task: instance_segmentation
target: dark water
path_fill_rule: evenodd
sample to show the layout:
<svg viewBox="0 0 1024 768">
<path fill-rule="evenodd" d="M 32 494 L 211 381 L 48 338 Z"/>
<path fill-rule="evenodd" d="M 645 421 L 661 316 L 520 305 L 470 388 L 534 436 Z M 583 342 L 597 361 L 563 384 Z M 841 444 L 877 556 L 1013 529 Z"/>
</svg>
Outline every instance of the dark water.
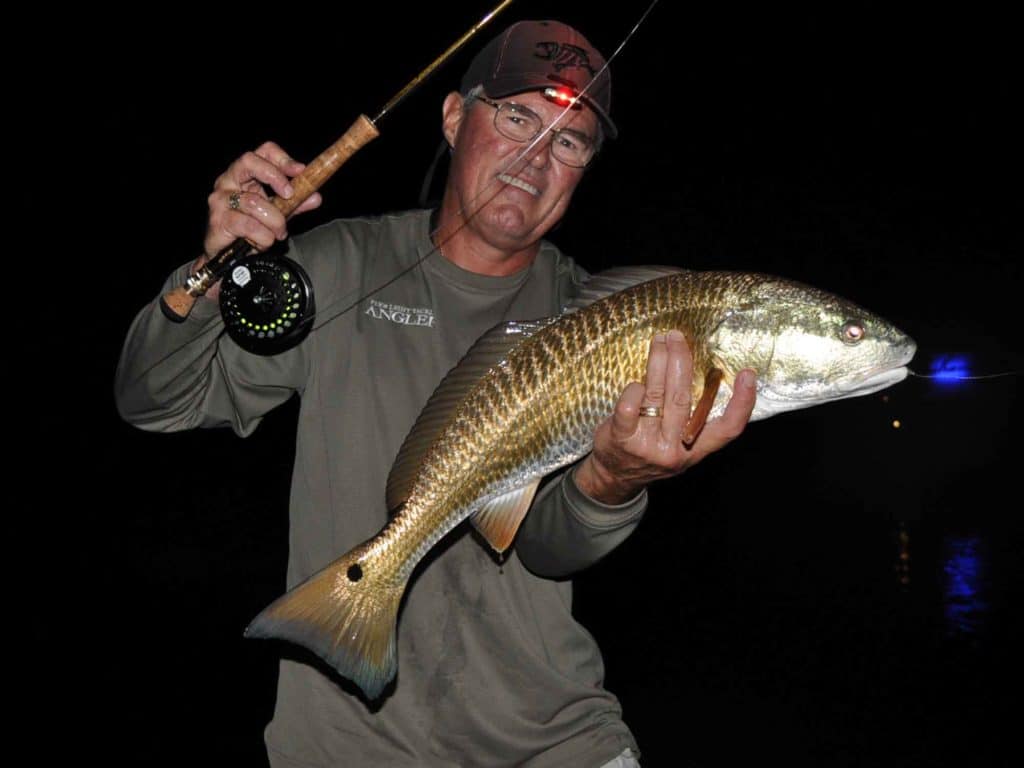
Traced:
<svg viewBox="0 0 1024 768">
<path fill-rule="evenodd" d="M 963 766 L 1012 764 L 1012 722 L 1021 674 L 1022 623 L 1019 617 L 1024 530 L 1014 497 L 1014 462 L 1008 445 L 1015 428 L 1016 381 L 947 388 L 920 381 L 905 382 L 881 396 L 790 414 L 752 426 L 730 451 L 652 493 L 652 508 L 630 545 L 644 552 L 634 558 L 619 550 L 581 580 L 578 607 L 608 653 L 608 686 L 620 696 L 650 765 L 736 765 L 775 759 L 791 765 Z M 608 617 L 614 613 L 624 624 L 611 628 Z"/>
<path fill-rule="evenodd" d="M 792 530 L 784 543 L 763 537 L 756 552 L 734 543 L 727 526 L 712 522 L 684 526 L 692 541 L 671 546 L 673 567 L 621 575 L 652 591 L 609 602 L 608 592 L 621 586 L 595 574 L 581 586 L 579 613 L 605 616 L 595 629 L 608 655 L 608 686 L 622 697 L 626 716 L 644 748 L 646 765 L 737 765 L 768 759 L 803 765 L 1010 765 L 1002 751 L 1011 745 L 1003 724 L 1014 709 L 1021 637 L 1011 598 L 1019 577 L 1020 536 L 995 527 L 965 531 L 920 521 L 913 524 L 895 521 L 837 535 L 821 529 Z M 623 626 L 609 627 L 607 617 L 616 607 Z M 685 580 L 656 584 L 648 579 L 685 576 Z"/>
</svg>

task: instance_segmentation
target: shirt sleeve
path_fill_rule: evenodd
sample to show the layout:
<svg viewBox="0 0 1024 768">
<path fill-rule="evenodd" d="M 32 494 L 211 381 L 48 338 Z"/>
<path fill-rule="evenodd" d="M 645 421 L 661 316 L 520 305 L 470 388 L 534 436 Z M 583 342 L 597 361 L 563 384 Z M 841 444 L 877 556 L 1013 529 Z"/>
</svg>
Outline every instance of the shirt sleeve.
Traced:
<svg viewBox="0 0 1024 768">
<path fill-rule="evenodd" d="M 130 327 L 115 375 L 115 398 L 119 414 L 130 423 L 147 431 L 170 432 L 199 427 L 229 426 L 240 436 L 250 435 L 265 414 L 303 388 L 307 373 L 308 360 L 304 344 L 274 356 L 254 355 L 241 349 L 225 333 L 217 302 L 200 297 L 184 322 L 176 323 L 164 316 L 157 297 L 141 310 Z M 183 284 L 191 266 L 181 266 L 165 283 L 160 295 Z"/>
<path fill-rule="evenodd" d="M 589 498 L 576 486 L 574 466 L 550 481 L 538 494 L 533 506 L 523 522 L 516 540 L 516 551 L 519 558 L 528 569 L 537 575 L 548 578 L 565 578 L 597 562 L 627 539 L 639 523 L 647 507 L 647 491 L 643 490 L 637 497 L 620 505 L 607 505 Z"/>
</svg>

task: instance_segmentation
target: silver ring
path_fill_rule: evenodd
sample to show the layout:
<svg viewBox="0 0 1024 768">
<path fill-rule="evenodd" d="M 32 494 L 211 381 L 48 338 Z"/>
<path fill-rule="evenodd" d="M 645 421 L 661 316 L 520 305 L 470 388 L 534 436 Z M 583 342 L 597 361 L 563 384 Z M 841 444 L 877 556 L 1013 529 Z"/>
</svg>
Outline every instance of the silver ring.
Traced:
<svg viewBox="0 0 1024 768">
<path fill-rule="evenodd" d="M 229 197 L 229 208 L 236 211 L 239 210 L 241 205 L 240 201 L 241 191 L 237 191 L 232 193 Z"/>
<path fill-rule="evenodd" d="M 658 406 L 648 406 L 640 408 L 639 416 L 650 417 L 662 417 L 663 413 L 662 407 Z"/>
</svg>

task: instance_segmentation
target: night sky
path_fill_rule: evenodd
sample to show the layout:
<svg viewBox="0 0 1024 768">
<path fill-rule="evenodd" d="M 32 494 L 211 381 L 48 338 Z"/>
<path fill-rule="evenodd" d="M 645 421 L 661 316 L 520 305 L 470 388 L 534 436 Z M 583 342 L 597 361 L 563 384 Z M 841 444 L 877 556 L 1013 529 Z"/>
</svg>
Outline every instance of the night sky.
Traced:
<svg viewBox="0 0 1024 768">
<path fill-rule="evenodd" d="M 683 477 L 653 488 L 647 518 L 629 542 L 577 580 L 577 613 L 605 651 L 608 679 L 643 750 L 643 766 L 721 766 L 766 759 L 801 765 L 995 765 L 1014 676 L 1019 672 L 1022 525 L 1011 438 L 1020 432 L 1020 373 L 948 387 L 913 377 L 885 392 L 753 423 L 738 442 Z M 916 373 L 961 358 L 975 375 L 1024 371 L 1019 334 L 1023 196 L 1019 150 L 1020 58 L 1012 61 L 1008 18 L 974 12 L 864 10 L 859 6 L 823 14 L 728 8 L 712 12 L 663 0 L 613 63 L 613 114 L 621 132 L 589 170 L 568 216 L 550 237 L 591 271 L 628 263 L 762 271 L 796 279 L 841 294 L 890 319 L 917 340 Z M 87 525 L 86 579 L 90 600 L 87 679 L 76 690 L 102 692 L 112 703 L 82 709 L 107 763 L 120 765 L 214 757 L 229 765 L 263 765 L 262 728 L 271 715 L 279 645 L 241 639 L 247 622 L 284 589 L 288 497 L 297 402 L 282 407 L 245 441 L 226 431 L 150 436 L 119 421 L 110 391 L 121 342 L 134 314 L 156 294 L 167 272 L 199 254 L 211 184 L 235 157 L 271 138 L 305 161 L 331 144 L 362 111 L 370 115 L 486 11 L 476 2 L 403 9 L 381 6 L 328 18 L 297 8 L 232 30 L 223 22 L 204 30 L 199 13 L 137 22 L 135 37 L 95 43 L 105 62 L 92 77 L 96 157 L 113 158 L 99 183 L 109 260 L 130 266 L 128 278 L 106 297 L 86 365 L 97 430 L 75 437 L 105 506 Z M 646 3 L 521 2 L 380 124 L 381 133 L 325 186 L 323 209 L 293 222 L 294 233 L 335 217 L 412 208 L 440 137 L 440 104 L 480 45 L 513 19 L 554 17 L 575 24 L 608 56 L 641 16 Z M 909 536 L 909 570 L 898 570 L 900 531 Z"/>
</svg>

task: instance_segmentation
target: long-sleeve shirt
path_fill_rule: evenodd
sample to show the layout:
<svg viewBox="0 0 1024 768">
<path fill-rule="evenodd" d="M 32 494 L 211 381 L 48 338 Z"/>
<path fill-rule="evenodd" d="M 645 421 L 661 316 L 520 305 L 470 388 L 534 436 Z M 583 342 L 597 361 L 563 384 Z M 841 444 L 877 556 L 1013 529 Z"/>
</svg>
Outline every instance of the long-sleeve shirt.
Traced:
<svg viewBox="0 0 1024 768">
<path fill-rule="evenodd" d="M 140 312 L 128 334 L 115 381 L 121 416 L 143 429 L 163 431 L 227 425 L 242 437 L 254 431 L 263 415 L 298 392 L 301 399 L 290 501 L 289 589 L 374 534 L 388 521 L 384 490 L 389 469 L 402 442 L 436 385 L 485 331 L 502 321 L 535 319 L 558 314 L 587 275 L 547 241 L 530 267 L 510 276 L 494 277 L 465 271 L 432 251 L 428 210 L 333 222 L 291 240 L 288 255 L 307 270 L 318 307 L 313 331 L 298 346 L 274 356 L 260 356 L 243 351 L 224 332 L 217 303 L 201 298 L 184 324 L 169 323 L 154 301 Z M 274 766 L 386 765 L 391 766 L 531 766 L 599 765 L 635 744 L 614 696 L 602 687 L 603 663 L 594 638 L 571 616 L 571 583 L 562 578 L 597 561 L 630 535 L 644 512 L 646 495 L 615 508 L 599 504 L 578 491 L 570 470 L 555 477 L 540 491 L 507 560 L 500 566 L 462 525 L 431 551 L 412 577 L 398 621 L 398 680 L 380 702 L 366 703 L 348 683 L 313 661 L 281 660 L 276 711 L 266 733 L 268 752 Z M 189 265 L 182 265 L 163 289 L 182 284 Z"/>
</svg>

